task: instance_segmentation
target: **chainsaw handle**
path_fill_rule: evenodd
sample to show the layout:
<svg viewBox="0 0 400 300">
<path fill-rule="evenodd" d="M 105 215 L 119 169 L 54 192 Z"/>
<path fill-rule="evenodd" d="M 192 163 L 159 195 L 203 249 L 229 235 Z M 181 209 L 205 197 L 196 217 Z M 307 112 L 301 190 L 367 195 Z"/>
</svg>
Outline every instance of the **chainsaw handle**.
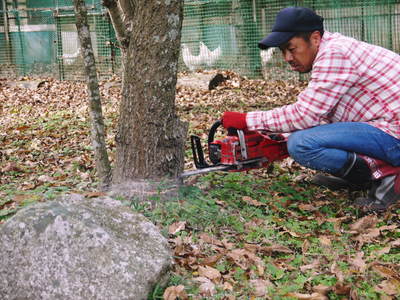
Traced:
<svg viewBox="0 0 400 300">
<path fill-rule="evenodd" d="M 219 120 L 215 122 L 211 127 L 209 131 L 208 138 L 208 145 L 210 145 L 214 140 L 215 134 L 218 128 L 222 125 L 222 121 L 220 120 Z"/>
<path fill-rule="evenodd" d="M 212 125 L 209 131 L 208 138 L 208 145 L 212 143 L 214 140 L 215 134 L 218 128 L 223 124 L 222 121 L 223 120 L 218 120 Z M 229 128 L 227 129 L 229 137 L 230 136 L 237 135 L 237 129 L 233 128 Z"/>
</svg>

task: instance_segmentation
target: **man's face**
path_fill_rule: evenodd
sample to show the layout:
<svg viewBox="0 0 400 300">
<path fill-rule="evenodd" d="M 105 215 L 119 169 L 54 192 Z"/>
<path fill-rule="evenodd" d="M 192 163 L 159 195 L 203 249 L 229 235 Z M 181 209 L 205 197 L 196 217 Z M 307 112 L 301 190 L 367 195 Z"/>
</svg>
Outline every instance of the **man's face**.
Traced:
<svg viewBox="0 0 400 300">
<path fill-rule="evenodd" d="M 289 63 L 293 71 L 296 71 L 302 73 L 306 73 L 311 71 L 313 63 L 317 54 L 319 47 L 321 39 L 319 32 L 313 32 L 310 37 L 309 41 L 307 41 L 302 37 L 294 37 L 285 44 L 279 47 L 281 50 L 285 61 Z"/>
</svg>

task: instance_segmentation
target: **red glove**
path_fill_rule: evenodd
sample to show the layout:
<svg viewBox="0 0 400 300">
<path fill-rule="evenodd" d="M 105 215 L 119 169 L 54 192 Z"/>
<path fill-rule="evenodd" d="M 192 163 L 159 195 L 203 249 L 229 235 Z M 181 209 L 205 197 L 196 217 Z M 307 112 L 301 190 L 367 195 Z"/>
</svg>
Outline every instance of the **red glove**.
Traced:
<svg viewBox="0 0 400 300">
<path fill-rule="evenodd" d="M 224 128 L 228 129 L 229 128 L 233 128 L 243 130 L 247 129 L 246 117 L 246 113 L 232 112 L 224 112 L 222 119 L 222 123 Z"/>
</svg>

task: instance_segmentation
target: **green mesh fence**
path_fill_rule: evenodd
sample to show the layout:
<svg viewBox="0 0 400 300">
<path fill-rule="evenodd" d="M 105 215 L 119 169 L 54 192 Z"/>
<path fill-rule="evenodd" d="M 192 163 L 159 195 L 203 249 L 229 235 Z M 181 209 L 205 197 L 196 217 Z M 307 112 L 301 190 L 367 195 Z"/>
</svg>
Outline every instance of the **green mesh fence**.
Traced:
<svg viewBox="0 0 400 300">
<path fill-rule="evenodd" d="M 179 63 L 181 71 L 186 70 L 191 71 L 199 69 L 223 69 L 232 70 L 246 76 L 278 79 L 299 78 L 296 73 L 289 71 L 279 52 L 275 50 L 261 51 L 257 48 L 257 42 L 270 32 L 277 12 L 287 6 L 304 6 L 312 8 L 325 19 L 325 29 L 332 32 L 339 32 L 384 47 L 400 53 L 400 0 L 358 0 L 354 1 L 330 0 L 279 1 L 275 0 L 186 0 L 184 7 L 184 19 L 182 31 L 182 49 Z M 23 76 L 49 76 L 64 79 L 83 79 L 83 69 L 71 0 L 0 0 L 0 76 L 14 77 Z M 120 72 L 120 54 L 112 27 L 105 10 L 101 5 L 101 0 L 86 0 L 88 10 L 92 41 L 100 77 L 107 77 Z"/>
</svg>

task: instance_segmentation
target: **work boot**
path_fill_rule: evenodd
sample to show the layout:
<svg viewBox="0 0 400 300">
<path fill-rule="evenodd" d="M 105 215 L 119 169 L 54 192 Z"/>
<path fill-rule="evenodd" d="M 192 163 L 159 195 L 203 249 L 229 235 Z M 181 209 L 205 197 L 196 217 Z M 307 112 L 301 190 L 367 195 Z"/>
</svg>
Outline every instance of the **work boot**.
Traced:
<svg viewBox="0 0 400 300">
<path fill-rule="evenodd" d="M 342 178 L 330 175 L 316 174 L 311 180 L 310 182 L 316 185 L 324 187 L 334 191 L 346 189 L 353 191 L 361 191 L 366 190 L 370 187 L 370 182 L 368 181 L 362 184 L 358 184 L 352 183 Z"/>
<path fill-rule="evenodd" d="M 392 205 L 396 203 L 400 200 L 400 192 L 395 188 L 396 184 L 396 181 L 400 181 L 398 177 L 400 175 L 392 175 L 383 178 L 379 180 L 373 181 L 372 186 L 366 198 L 359 198 L 355 200 L 354 205 L 359 208 L 364 212 L 381 212 L 385 211 Z"/>
<path fill-rule="evenodd" d="M 332 190 L 348 189 L 356 191 L 357 190 L 363 190 L 367 189 L 370 185 L 372 177 L 370 168 L 366 161 L 358 155 L 354 153 L 348 153 L 348 158 L 344 166 L 336 173 L 332 175 L 334 176 L 328 175 L 317 174 L 312 178 L 311 182 L 317 185 L 326 187 Z"/>
</svg>

